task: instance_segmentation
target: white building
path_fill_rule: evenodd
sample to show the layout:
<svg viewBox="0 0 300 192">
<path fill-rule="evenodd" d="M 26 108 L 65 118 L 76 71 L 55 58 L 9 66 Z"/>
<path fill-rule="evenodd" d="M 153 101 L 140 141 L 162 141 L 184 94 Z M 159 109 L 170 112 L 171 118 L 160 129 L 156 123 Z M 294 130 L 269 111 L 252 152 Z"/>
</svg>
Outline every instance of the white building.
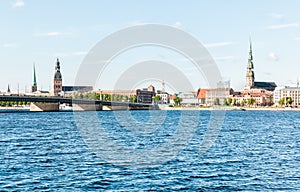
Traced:
<svg viewBox="0 0 300 192">
<path fill-rule="evenodd" d="M 181 104 L 181 105 L 186 106 L 194 106 L 198 105 L 198 101 L 197 97 L 196 92 L 180 92 L 178 95 L 178 97 L 182 99 Z"/>
<path fill-rule="evenodd" d="M 274 94 L 273 99 L 273 101 L 275 105 L 279 105 L 279 102 L 282 97 L 281 96 L 281 90 L 287 87 L 276 87 L 273 93 Z"/>
<path fill-rule="evenodd" d="M 291 97 L 292 101 L 293 101 L 291 105 L 291 106 L 296 107 L 298 107 L 300 104 L 300 87 L 288 87 L 281 89 L 280 93 L 281 99 L 284 98 Z"/>
<path fill-rule="evenodd" d="M 170 98 L 168 93 L 166 92 L 157 91 L 156 95 L 160 96 L 161 100 L 163 103 L 163 104 L 167 104 L 170 103 Z"/>
<path fill-rule="evenodd" d="M 224 104 L 224 100 L 230 97 L 233 93 L 233 89 L 229 88 L 217 88 L 215 89 L 208 89 L 206 92 L 206 104 L 211 106 L 214 105 L 222 105 Z"/>
</svg>

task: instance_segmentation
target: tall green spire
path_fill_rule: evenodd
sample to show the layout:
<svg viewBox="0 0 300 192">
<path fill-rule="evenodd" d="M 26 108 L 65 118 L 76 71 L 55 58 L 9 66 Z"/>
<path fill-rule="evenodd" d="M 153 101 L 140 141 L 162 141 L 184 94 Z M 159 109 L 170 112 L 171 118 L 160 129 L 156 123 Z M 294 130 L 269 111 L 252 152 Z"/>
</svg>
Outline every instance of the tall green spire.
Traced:
<svg viewBox="0 0 300 192">
<path fill-rule="evenodd" d="M 37 86 L 36 77 L 35 64 L 33 64 L 33 86 Z"/>
</svg>

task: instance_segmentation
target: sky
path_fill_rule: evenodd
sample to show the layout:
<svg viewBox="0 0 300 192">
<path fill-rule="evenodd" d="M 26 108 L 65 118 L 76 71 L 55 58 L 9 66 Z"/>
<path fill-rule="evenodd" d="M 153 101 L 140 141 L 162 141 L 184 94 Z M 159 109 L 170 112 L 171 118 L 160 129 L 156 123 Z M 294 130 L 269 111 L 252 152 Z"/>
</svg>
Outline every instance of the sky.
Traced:
<svg viewBox="0 0 300 192">
<path fill-rule="evenodd" d="M 244 88 L 249 45 L 249 38 L 251 35 L 252 43 L 256 81 L 275 81 L 278 86 L 295 84 L 300 76 L 300 15 L 299 11 L 300 1 L 295 0 L 237 1 L 223 1 L 219 0 L 205 1 L 198 0 L 182 1 L 167 0 L 163 1 L 154 0 L 150 1 L 133 0 L 123 1 L 113 0 L 109 1 L 91 0 L 84 1 L 58 0 L 1 0 L 0 5 L 0 57 L 1 61 L 0 80 L 0 91 L 6 91 L 8 84 L 13 92 L 17 92 L 18 86 L 20 92 L 28 91 L 32 83 L 33 63 L 36 67 L 38 89 L 47 90 L 51 89 L 56 58 L 60 59 L 64 85 L 73 85 L 80 65 L 90 50 L 105 37 L 117 31 L 130 26 L 152 23 L 173 26 L 181 29 L 194 36 L 206 47 L 216 63 L 224 80 L 230 80 L 231 86 L 236 90 Z M 95 89 L 109 89 L 113 87 L 114 77 L 119 76 L 125 68 L 131 65 L 133 61 L 139 60 L 134 57 L 160 60 L 174 54 L 167 50 L 148 48 L 132 50 L 116 59 L 105 74 L 95 85 Z M 207 86 L 203 81 L 198 73 L 191 68 L 184 66 L 182 70 L 193 82 L 194 89 Z M 117 66 L 119 62 L 127 63 L 121 67 Z"/>
</svg>

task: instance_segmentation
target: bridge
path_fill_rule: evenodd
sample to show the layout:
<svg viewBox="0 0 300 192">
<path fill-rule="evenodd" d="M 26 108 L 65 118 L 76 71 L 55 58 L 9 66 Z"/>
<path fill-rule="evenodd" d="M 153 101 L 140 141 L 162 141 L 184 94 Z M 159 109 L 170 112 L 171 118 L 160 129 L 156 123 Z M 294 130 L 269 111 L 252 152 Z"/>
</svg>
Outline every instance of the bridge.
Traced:
<svg viewBox="0 0 300 192">
<path fill-rule="evenodd" d="M 156 106 L 152 104 L 140 103 L 123 102 L 109 101 L 100 100 L 86 99 L 66 98 L 62 97 L 50 97 L 28 96 L 12 96 L 0 95 L 0 101 L 17 102 L 30 102 L 30 111 L 60 111 L 59 104 L 65 104 L 72 105 L 74 111 L 91 111 L 98 110 L 96 111 L 105 110 L 149 110 L 156 109 Z"/>
</svg>

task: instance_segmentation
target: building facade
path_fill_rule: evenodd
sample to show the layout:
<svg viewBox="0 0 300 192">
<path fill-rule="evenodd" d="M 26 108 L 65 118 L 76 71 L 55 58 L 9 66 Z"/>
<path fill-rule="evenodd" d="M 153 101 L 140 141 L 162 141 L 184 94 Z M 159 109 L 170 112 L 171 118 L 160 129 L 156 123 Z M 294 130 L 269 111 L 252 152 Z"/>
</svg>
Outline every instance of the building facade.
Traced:
<svg viewBox="0 0 300 192">
<path fill-rule="evenodd" d="M 148 88 L 141 89 L 137 89 L 136 91 L 137 101 L 139 103 L 149 103 L 147 104 L 153 103 L 153 101 L 155 94 L 155 88 L 151 85 L 149 86 L 148 87 Z"/>
<path fill-rule="evenodd" d="M 62 91 L 62 77 L 60 69 L 60 62 L 58 58 L 57 59 L 55 67 L 55 71 L 53 83 L 53 94 L 56 96 L 60 95 Z"/>
<path fill-rule="evenodd" d="M 178 97 L 182 99 L 182 101 L 180 102 L 182 106 L 197 106 L 198 104 L 197 93 L 192 91 L 190 92 L 180 92 L 178 95 Z"/>
<path fill-rule="evenodd" d="M 212 106 L 215 105 L 223 105 L 225 104 L 225 100 L 231 96 L 229 95 L 233 95 L 233 89 L 229 88 L 218 88 L 214 89 L 207 89 L 206 92 L 206 105 Z"/>
<path fill-rule="evenodd" d="M 232 102 L 233 100 L 236 106 L 245 106 L 249 105 L 254 106 L 269 106 L 273 104 L 273 92 L 265 90 L 266 89 L 252 89 L 250 90 L 245 90 L 236 94 L 231 95 Z M 253 100 L 250 102 L 249 104 L 249 100 Z"/>
<path fill-rule="evenodd" d="M 157 91 L 156 95 L 160 96 L 161 100 L 163 103 L 163 104 L 167 104 L 170 103 L 170 98 L 168 93 L 166 92 L 161 91 Z"/>
<path fill-rule="evenodd" d="M 280 101 L 282 97 L 281 96 L 281 90 L 287 87 L 276 87 L 273 93 L 274 97 L 273 95 L 273 101 L 275 105 L 279 105 L 279 101 Z"/>
<path fill-rule="evenodd" d="M 292 103 L 291 106 L 294 107 L 300 107 L 300 87 L 287 87 L 280 90 L 280 99 L 284 99 L 284 105 L 286 106 L 288 105 L 286 101 L 286 98 L 289 97 L 292 99 Z"/>
<path fill-rule="evenodd" d="M 199 106 L 200 105 L 205 105 L 206 103 L 206 93 L 208 89 L 203 89 L 199 88 L 197 92 L 197 97 Z"/>
</svg>

